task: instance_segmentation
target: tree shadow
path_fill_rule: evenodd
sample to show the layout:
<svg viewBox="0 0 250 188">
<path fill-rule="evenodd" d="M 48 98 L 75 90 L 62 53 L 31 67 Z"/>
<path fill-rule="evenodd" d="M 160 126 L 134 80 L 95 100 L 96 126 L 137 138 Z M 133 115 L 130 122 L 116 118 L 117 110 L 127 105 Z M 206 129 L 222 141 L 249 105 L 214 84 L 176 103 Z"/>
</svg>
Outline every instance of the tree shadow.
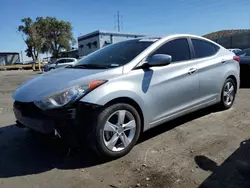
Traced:
<svg viewBox="0 0 250 188">
<path fill-rule="evenodd" d="M 209 187 L 218 188 L 226 188 L 230 187 L 235 188 L 249 188 L 250 186 L 250 139 L 245 141 L 241 142 L 240 147 L 231 155 L 220 165 L 216 164 L 217 163 L 213 161 L 205 156 L 196 156 L 194 160 L 195 160 L 196 164 L 202 169 L 206 171 L 210 171 L 213 173 L 198 187 L 203 188 L 211 188 Z"/>
<path fill-rule="evenodd" d="M 145 69 L 145 70 L 143 69 L 144 72 L 142 84 L 142 88 L 141 88 L 144 93 L 147 93 L 148 90 L 151 82 L 154 71 L 150 69 Z"/>
<path fill-rule="evenodd" d="M 74 169 L 92 167 L 107 162 L 87 149 L 88 147 L 83 145 L 82 150 L 73 150 L 68 156 L 68 148 L 64 142 L 60 139 L 50 138 L 30 134 L 30 131 L 18 128 L 14 125 L 8 125 L 10 126 L 0 127 L 0 178 L 4 178 L 34 174 L 38 174 L 44 172 L 49 171 L 55 168 L 60 169 Z M 142 134 L 138 143 L 139 144 L 147 140 L 163 133 L 187 122 L 206 115 L 214 111 L 214 108 L 210 108 L 204 109 L 190 114 L 151 129 Z"/>
</svg>

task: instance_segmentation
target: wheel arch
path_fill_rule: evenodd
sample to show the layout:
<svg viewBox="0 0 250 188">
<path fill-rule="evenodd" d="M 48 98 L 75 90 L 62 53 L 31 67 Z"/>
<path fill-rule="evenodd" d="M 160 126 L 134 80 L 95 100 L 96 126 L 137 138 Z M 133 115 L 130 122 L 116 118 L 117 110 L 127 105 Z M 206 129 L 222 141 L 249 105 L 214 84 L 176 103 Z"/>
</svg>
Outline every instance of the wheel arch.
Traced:
<svg viewBox="0 0 250 188">
<path fill-rule="evenodd" d="M 231 75 L 226 78 L 227 79 L 231 78 L 235 83 L 236 85 L 236 94 L 238 90 L 238 85 L 236 77 L 233 75 Z"/>
<path fill-rule="evenodd" d="M 139 104 L 134 100 L 128 97 L 121 97 L 113 99 L 105 104 L 104 107 L 106 107 L 110 106 L 114 104 L 120 103 L 124 103 L 128 104 L 132 106 L 136 109 L 139 114 L 141 121 L 141 130 L 142 130 L 141 132 L 145 131 L 144 130 L 144 116 L 141 108 Z"/>
</svg>

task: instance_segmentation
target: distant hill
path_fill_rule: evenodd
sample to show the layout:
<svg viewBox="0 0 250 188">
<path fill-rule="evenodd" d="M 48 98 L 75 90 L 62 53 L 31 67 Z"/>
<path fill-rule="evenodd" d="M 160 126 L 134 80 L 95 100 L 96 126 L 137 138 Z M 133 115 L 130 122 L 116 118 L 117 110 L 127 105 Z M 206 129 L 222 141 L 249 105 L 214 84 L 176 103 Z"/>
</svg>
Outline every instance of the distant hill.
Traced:
<svg viewBox="0 0 250 188">
<path fill-rule="evenodd" d="M 240 29 L 236 30 L 223 30 L 215 32 L 210 33 L 203 36 L 204 37 L 208 38 L 209 39 L 213 39 L 225 37 L 232 36 L 232 35 L 245 34 L 249 33 L 250 35 L 250 29 Z"/>
</svg>

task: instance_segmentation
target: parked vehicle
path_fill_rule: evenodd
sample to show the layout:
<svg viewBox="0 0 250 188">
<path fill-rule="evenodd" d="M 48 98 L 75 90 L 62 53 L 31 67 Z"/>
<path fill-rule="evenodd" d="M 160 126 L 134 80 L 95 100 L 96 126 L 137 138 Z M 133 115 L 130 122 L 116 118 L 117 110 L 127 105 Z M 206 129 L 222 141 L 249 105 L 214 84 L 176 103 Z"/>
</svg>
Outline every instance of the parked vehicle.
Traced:
<svg viewBox="0 0 250 188">
<path fill-rule="evenodd" d="M 18 124 L 46 134 L 56 131 L 62 138 L 74 130 L 77 138 L 85 138 L 96 152 L 106 157 L 114 158 L 122 156 L 129 152 L 136 143 L 141 133 L 147 130 L 173 119 L 205 107 L 216 104 L 222 109 L 228 109 L 233 105 L 239 85 L 239 58 L 234 54 L 218 44 L 205 38 L 192 35 L 170 35 L 162 38 L 152 37 L 140 38 L 119 42 L 100 49 L 77 62 L 74 66 L 56 70 L 40 75 L 21 85 L 13 94 L 14 101 L 14 111 Z"/>
<path fill-rule="evenodd" d="M 77 59 L 75 58 L 61 58 L 57 60 L 44 66 L 44 71 L 46 72 L 57 68 L 64 67 L 71 65 L 74 65 L 77 61 Z"/>
<path fill-rule="evenodd" d="M 250 56 L 250 48 L 249 48 L 242 50 L 238 52 L 237 51 L 237 56 L 241 57 L 241 59 L 242 63 L 246 63 L 244 62 L 248 61 L 248 59 Z"/>
<path fill-rule="evenodd" d="M 236 54 L 242 51 L 241 49 L 237 48 L 233 49 L 227 49 L 230 51 Z"/>
<path fill-rule="evenodd" d="M 250 72 L 250 48 L 246 49 L 245 49 L 235 54 L 240 57 L 240 73 L 241 83 L 244 85 L 249 85 L 250 83 L 249 84 Z"/>
</svg>

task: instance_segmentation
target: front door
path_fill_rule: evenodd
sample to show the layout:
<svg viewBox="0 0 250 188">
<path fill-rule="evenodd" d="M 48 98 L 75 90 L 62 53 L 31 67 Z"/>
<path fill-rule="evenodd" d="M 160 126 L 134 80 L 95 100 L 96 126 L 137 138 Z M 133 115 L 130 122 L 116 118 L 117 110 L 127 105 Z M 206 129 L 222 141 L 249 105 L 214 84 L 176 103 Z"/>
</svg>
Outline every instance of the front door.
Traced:
<svg viewBox="0 0 250 188">
<path fill-rule="evenodd" d="M 166 54 L 172 56 L 172 61 L 169 65 L 161 67 L 152 67 L 148 70 L 144 70 L 144 80 L 150 80 L 150 85 L 146 93 L 147 102 L 146 106 L 151 110 L 149 117 L 152 126 L 160 123 L 172 116 L 182 113 L 196 104 L 196 100 L 198 96 L 198 88 L 199 84 L 197 71 L 197 67 L 196 63 L 192 61 L 192 58 L 190 49 L 189 44 L 186 38 L 180 38 L 169 41 L 156 50 L 152 55 L 157 54 Z"/>
</svg>

